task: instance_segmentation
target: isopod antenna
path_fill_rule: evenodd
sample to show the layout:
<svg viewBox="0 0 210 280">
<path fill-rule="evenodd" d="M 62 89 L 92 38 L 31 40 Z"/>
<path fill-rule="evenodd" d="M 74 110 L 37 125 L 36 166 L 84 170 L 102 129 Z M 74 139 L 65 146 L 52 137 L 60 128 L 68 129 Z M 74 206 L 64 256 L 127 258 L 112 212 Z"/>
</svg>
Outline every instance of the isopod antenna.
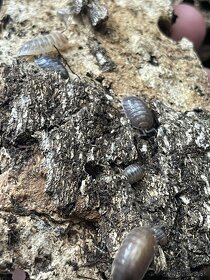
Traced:
<svg viewBox="0 0 210 280">
<path fill-rule="evenodd" d="M 54 46 L 57 51 L 59 55 L 63 60 L 68 67 L 72 74 L 74 74 L 76 76 L 78 76 L 76 77 L 80 80 L 82 79 L 72 70 L 70 66 L 66 60 L 55 45 Z"/>
</svg>

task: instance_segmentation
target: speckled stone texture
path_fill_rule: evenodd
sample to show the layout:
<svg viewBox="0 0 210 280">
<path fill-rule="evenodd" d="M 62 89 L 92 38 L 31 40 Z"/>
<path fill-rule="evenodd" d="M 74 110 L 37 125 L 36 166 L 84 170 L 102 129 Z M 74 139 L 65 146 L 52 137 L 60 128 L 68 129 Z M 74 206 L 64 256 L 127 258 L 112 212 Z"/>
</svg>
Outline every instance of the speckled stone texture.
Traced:
<svg viewBox="0 0 210 280">
<path fill-rule="evenodd" d="M 210 106 L 207 79 L 191 44 L 186 39 L 177 44 L 163 35 L 158 28 L 159 19 L 171 19 L 172 1 L 131 1 L 119 0 L 106 2 L 109 16 L 102 27 L 94 29 L 85 14 L 68 21 L 66 33 L 70 41 L 76 40 L 79 47 L 73 47 L 62 54 L 76 75 L 71 75 L 69 80 L 63 80 L 58 74 L 44 71 L 33 64 L 33 57 L 25 61 L 14 57 L 21 44 L 43 31 L 66 29 L 56 16 L 56 9 L 67 3 L 53 0 L 50 5 L 40 1 L 21 1 L 15 4 L 12 0 L 3 6 L 1 13 L 10 14 L 12 19 L 1 31 L 2 59 L 0 85 L 0 280 L 11 279 L 11 273 L 17 267 L 27 272 L 27 279 L 36 280 L 51 279 L 74 280 L 85 279 L 104 280 L 111 279 L 111 265 L 116 252 L 127 233 L 136 226 L 161 224 L 167 234 L 168 242 L 165 246 L 158 246 L 155 257 L 144 279 L 148 280 L 199 279 L 204 275 L 204 268 L 210 264 L 210 206 L 209 202 L 210 192 Z M 143 138 L 139 131 L 132 128 L 125 116 L 120 102 L 123 95 L 139 95 L 151 108 L 156 120 L 156 133 Z M 144 164 L 145 178 L 131 186 L 122 174 L 125 167 L 133 163 Z M 39 7 L 40 13 L 33 13 Z"/>
</svg>

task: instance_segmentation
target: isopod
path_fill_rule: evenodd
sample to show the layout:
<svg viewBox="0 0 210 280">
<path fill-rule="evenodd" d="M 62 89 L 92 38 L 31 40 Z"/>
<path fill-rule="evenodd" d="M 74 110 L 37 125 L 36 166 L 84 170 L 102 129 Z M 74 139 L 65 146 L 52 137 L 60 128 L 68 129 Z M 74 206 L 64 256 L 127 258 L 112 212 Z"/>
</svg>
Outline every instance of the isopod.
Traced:
<svg viewBox="0 0 210 280">
<path fill-rule="evenodd" d="M 60 8 L 57 11 L 57 15 L 60 19 L 66 23 L 67 23 L 69 17 L 71 16 L 80 14 L 83 8 L 87 4 L 86 1 L 80 0 L 73 0 L 75 1 L 70 1 L 67 6 Z"/>
<path fill-rule="evenodd" d="M 18 56 L 22 56 L 37 55 L 51 52 L 56 51 L 56 47 L 59 50 L 63 50 L 69 47 L 68 41 L 67 37 L 63 34 L 57 31 L 54 31 L 50 33 L 45 35 L 35 37 L 34 39 L 30 40 L 23 45 L 19 50 L 18 52 Z"/>
<path fill-rule="evenodd" d="M 139 98 L 135 96 L 127 96 L 123 98 L 122 103 L 123 108 L 125 113 L 131 124 L 134 128 L 140 129 L 143 133 L 145 135 L 156 129 L 153 128 L 153 127 L 155 123 L 154 118 L 152 112 L 145 103 Z"/>
<path fill-rule="evenodd" d="M 157 244 L 161 244 L 162 245 L 166 243 L 167 239 L 165 234 L 160 226 L 155 226 L 151 228 L 149 227 L 139 227 L 132 229 L 123 242 L 117 253 L 112 265 L 112 272 L 111 272 L 113 280 L 142 280 L 147 270 L 153 259 L 155 252 Z"/>
<path fill-rule="evenodd" d="M 61 21 L 62 21 L 66 24 L 68 20 L 68 19 L 70 16 L 72 12 L 73 11 L 69 8 L 71 7 L 62 7 L 64 8 L 59 8 L 57 11 L 57 15 Z"/>
<path fill-rule="evenodd" d="M 143 166 L 140 165 L 136 163 L 134 164 L 132 164 L 126 167 L 123 172 L 123 175 L 127 177 L 129 183 L 132 184 L 137 182 L 143 178 L 144 174 L 144 170 Z"/>
<path fill-rule="evenodd" d="M 52 57 L 48 55 L 42 55 L 36 59 L 35 60 L 36 63 L 42 68 L 47 70 L 60 72 L 62 78 L 67 79 L 69 77 L 68 72 L 67 70 L 58 57 Z"/>
</svg>

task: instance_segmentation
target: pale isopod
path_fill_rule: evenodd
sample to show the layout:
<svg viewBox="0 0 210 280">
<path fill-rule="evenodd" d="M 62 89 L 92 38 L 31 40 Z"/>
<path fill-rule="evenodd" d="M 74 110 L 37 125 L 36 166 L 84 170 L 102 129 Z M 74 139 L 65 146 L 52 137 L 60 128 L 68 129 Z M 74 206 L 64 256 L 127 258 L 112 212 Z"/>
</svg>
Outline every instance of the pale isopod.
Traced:
<svg viewBox="0 0 210 280">
<path fill-rule="evenodd" d="M 69 17 L 71 16 L 80 14 L 82 10 L 86 5 L 87 4 L 86 2 L 88 1 L 80 0 L 72 0 L 74 1 L 69 1 L 67 6 L 59 9 L 57 11 L 57 15 L 60 19 L 66 23 L 67 23 Z"/>
<path fill-rule="evenodd" d="M 149 227 L 142 227 L 134 228 L 127 236 L 123 242 L 117 253 L 112 265 L 112 280 L 142 280 L 147 270 L 153 259 L 155 252 L 156 247 L 158 243 L 162 245 L 166 243 L 166 236 L 161 227 L 157 226 L 151 228 Z"/>
<path fill-rule="evenodd" d="M 69 47 L 68 41 L 67 37 L 63 34 L 57 31 L 54 31 L 48 34 L 36 37 L 33 39 L 27 42 L 20 48 L 18 52 L 18 56 L 22 56 L 37 55 L 51 52 L 56 51 L 56 47 L 59 50 L 63 50 Z"/>
<path fill-rule="evenodd" d="M 153 127 L 155 123 L 154 118 L 152 112 L 145 103 L 139 98 L 135 96 L 127 96 L 123 98 L 122 103 L 123 108 L 125 113 L 131 124 L 134 128 L 140 129 L 143 133 L 145 135 L 153 130 L 155 130 Z"/>
<path fill-rule="evenodd" d="M 74 1 L 70 1 L 67 6 L 60 8 L 57 11 L 57 15 L 60 19 L 61 20 L 66 24 L 70 16 L 77 15 L 81 12 L 83 7 L 85 4 L 83 0 L 76 0 Z"/>
<path fill-rule="evenodd" d="M 126 167 L 123 172 L 123 175 L 127 177 L 129 183 L 132 184 L 137 182 L 143 178 L 144 174 L 144 170 L 143 166 L 140 165 L 136 163 L 134 164 L 132 164 Z"/>
<path fill-rule="evenodd" d="M 42 55 L 36 59 L 35 60 L 36 63 L 42 68 L 47 70 L 60 72 L 61 76 L 65 79 L 67 79 L 69 77 L 68 72 L 67 70 L 58 57 L 52 57 L 48 55 Z"/>
<path fill-rule="evenodd" d="M 60 19 L 62 21 L 65 23 L 67 23 L 68 19 L 70 16 L 72 12 L 73 11 L 69 8 L 71 7 L 66 6 L 68 7 L 59 8 L 57 11 L 57 15 Z"/>
</svg>

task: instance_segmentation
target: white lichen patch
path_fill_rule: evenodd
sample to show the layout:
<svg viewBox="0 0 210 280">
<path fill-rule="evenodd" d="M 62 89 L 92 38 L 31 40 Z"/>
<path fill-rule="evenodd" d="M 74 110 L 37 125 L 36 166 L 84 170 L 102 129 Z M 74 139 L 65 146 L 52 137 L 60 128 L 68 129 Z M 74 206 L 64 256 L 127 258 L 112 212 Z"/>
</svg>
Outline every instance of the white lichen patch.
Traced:
<svg viewBox="0 0 210 280">
<path fill-rule="evenodd" d="M 4 147 L 1 147 L 3 148 L 0 148 L 0 167 L 1 173 L 3 173 L 7 170 L 11 168 L 11 161 L 12 163 L 11 155 L 10 155 L 8 150 Z"/>
<path fill-rule="evenodd" d="M 190 203 L 190 199 L 187 197 L 183 195 L 182 195 L 179 197 L 184 204 L 188 205 Z"/>
<path fill-rule="evenodd" d="M 206 220 L 206 225 L 208 228 L 209 230 L 210 228 L 210 205 L 204 202 L 203 204 L 206 210 L 206 217 L 205 222 Z"/>
<path fill-rule="evenodd" d="M 26 121 L 28 120 L 29 108 L 31 101 L 30 96 L 22 95 L 16 100 L 16 101 L 11 112 L 11 116 L 9 121 L 8 124 L 9 126 L 13 126 L 13 124 L 18 122 L 18 124 L 16 127 L 16 135 L 17 135 L 24 131 L 24 130 L 26 126 L 25 120 Z"/>
<path fill-rule="evenodd" d="M 201 176 L 201 178 L 205 183 L 204 192 L 205 190 L 206 195 L 210 196 L 210 182 L 208 178 L 207 179 L 207 175 L 206 177 L 203 173 Z"/>
<path fill-rule="evenodd" d="M 206 132 L 206 128 L 204 127 L 200 124 L 196 122 L 195 121 L 194 128 L 194 129 L 197 135 L 196 136 L 195 143 L 196 143 L 198 147 L 206 149 L 210 147 L 210 142 L 207 135 L 209 135 L 210 133 L 210 126 L 208 132 L 207 130 Z M 210 121 L 209 124 L 210 125 Z"/>
</svg>

